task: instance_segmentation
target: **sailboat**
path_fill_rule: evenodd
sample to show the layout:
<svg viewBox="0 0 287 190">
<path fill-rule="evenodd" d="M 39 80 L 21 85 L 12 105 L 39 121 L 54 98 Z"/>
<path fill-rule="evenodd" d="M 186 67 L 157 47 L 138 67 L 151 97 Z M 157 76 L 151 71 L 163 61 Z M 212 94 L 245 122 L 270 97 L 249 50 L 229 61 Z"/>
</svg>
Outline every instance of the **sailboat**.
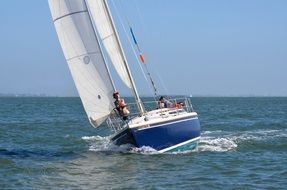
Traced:
<svg viewBox="0 0 287 190">
<path fill-rule="evenodd" d="M 158 107 L 158 102 L 142 102 L 137 90 L 136 85 L 121 43 L 107 0 L 48 0 L 52 17 L 65 58 L 70 70 L 78 92 L 87 115 L 92 126 L 96 128 L 106 122 L 113 132 L 111 139 L 115 145 L 130 144 L 136 147 L 150 147 L 161 153 L 167 152 L 194 150 L 197 146 L 200 138 L 200 125 L 197 113 L 193 110 L 189 98 L 177 99 L 169 100 L 169 106 L 162 107 Z M 108 56 L 112 65 L 123 82 L 132 92 L 135 99 L 135 109 L 130 108 L 131 113 L 128 120 L 122 120 L 115 110 L 113 94 L 116 90 L 106 57 Z"/>
</svg>

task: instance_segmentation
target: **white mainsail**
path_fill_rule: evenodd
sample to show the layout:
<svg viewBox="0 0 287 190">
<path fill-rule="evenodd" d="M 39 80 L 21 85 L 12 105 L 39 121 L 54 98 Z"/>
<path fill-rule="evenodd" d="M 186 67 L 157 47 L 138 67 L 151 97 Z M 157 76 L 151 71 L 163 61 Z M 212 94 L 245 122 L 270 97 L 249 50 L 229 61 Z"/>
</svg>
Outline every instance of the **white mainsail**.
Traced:
<svg viewBox="0 0 287 190">
<path fill-rule="evenodd" d="M 130 80 L 128 72 L 125 66 L 124 60 L 126 59 L 122 56 L 124 56 L 121 52 L 121 48 L 118 40 L 116 32 L 113 27 L 113 23 L 112 19 L 109 14 L 108 9 L 105 5 L 105 0 L 86 0 L 88 7 L 89 7 L 91 16 L 94 21 L 100 38 L 117 72 L 121 78 L 124 83 L 130 88 L 132 88 L 131 80 Z"/>
<path fill-rule="evenodd" d="M 95 33 L 85 0 L 48 0 L 52 16 L 59 40 L 76 86 L 83 104 L 85 110 L 90 120 L 91 124 L 95 127 L 99 126 L 107 118 L 114 106 L 112 96 L 114 89 L 100 46 Z"/>
</svg>

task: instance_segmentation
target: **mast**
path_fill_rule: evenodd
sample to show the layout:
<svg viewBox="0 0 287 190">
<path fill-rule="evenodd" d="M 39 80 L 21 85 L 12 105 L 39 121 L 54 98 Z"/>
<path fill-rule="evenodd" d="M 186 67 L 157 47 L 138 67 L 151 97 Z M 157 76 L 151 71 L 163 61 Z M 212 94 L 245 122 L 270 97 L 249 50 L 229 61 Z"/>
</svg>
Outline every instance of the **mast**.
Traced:
<svg viewBox="0 0 287 190">
<path fill-rule="evenodd" d="M 108 5 L 107 0 L 103 0 L 105 8 L 106 8 L 108 16 L 111 21 L 112 28 L 116 38 L 116 40 L 120 48 L 120 50 L 121 56 L 122 56 L 126 71 L 127 71 L 129 79 L 130 79 L 132 87 L 132 91 L 134 95 L 137 105 L 138 108 L 140 112 L 140 115 L 143 115 L 145 111 L 144 112 L 144 107 L 142 103 L 135 85 L 135 83 L 132 76 L 130 69 L 128 65 L 126 57 L 124 53 L 124 51 L 120 42 L 119 36 L 115 27 L 115 25 Z"/>
</svg>

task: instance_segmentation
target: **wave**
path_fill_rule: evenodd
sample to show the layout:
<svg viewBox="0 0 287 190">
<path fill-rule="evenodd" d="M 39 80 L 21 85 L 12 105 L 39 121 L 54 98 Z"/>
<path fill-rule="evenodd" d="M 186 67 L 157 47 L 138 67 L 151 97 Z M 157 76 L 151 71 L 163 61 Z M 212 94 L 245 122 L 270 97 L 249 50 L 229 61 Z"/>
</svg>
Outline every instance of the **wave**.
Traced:
<svg viewBox="0 0 287 190">
<path fill-rule="evenodd" d="M 142 146 L 144 147 L 136 148 L 138 147 L 134 147 L 129 151 L 132 153 L 147 154 L 159 154 L 159 152 L 151 147 L 147 146 Z"/>
<path fill-rule="evenodd" d="M 96 136 L 89 136 L 91 137 L 87 136 L 82 137 L 83 140 L 91 141 L 98 140 L 104 140 L 108 137 L 102 137 L 98 135 Z"/>
<path fill-rule="evenodd" d="M 285 138 L 287 137 L 287 129 L 281 130 L 260 130 L 248 131 L 234 132 L 218 130 L 214 131 L 203 131 L 199 144 L 197 149 L 192 151 L 180 152 L 180 154 L 184 153 L 205 152 L 217 152 L 236 151 L 242 144 L 246 143 L 259 142 L 263 142 L 268 141 L 272 139 Z M 102 152 L 120 152 L 125 153 L 148 154 L 160 154 L 156 150 L 151 147 L 145 146 L 138 148 L 131 145 L 124 145 L 118 146 L 114 144 L 110 140 L 110 136 L 105 137 L 99 136 L 85 136 L 81 138 L 89 144 L 89 151 Z"/>
<path fill-rule="evenodd" d="M 118 146 L 114 144 L 113 143 L 110 139 L 110 136 L 103 137 L 98 135 L 96 136 L 85 136 L 81 139 L 89 143 L 89 151 L 98 152 L 117 152 L 126 153 L 145 154 L 158 154 L 157 150 L 153 149 L 153 148 L 148 146 L 144 146 L 139 148 L 129 144 L 122 145 Z"/>
<path fill-rule="evenodd" d="M 262 130 L 246 131 L 233 133 L 229 132 L 219 131 L 221 130 L 213 131 L 206 131 L 202 132 L 202 136 L 198 147 L 198 151 L 201 152 L 219 152 L 234 151 L 238 149 L 236 148 L 239 148 L 241 144 L 246 143 L 256 142 L 261 143 L 259 142 L 264 142 L 276 139 L 285 138 L 287 137 L 287 130 L 285 129 L 283 130 Z"/>
<path fill-rule="evenodd" d="M 201 152 L 223 152 L 227 151 L 234 150 L 236 149 L 238 145 L 232 139 L 224 137 L 219 138 L 217 137 L 201 137 L 198 147 L 198 151 Z"/>
<path fill-rule="evenodd" d="M 110 139 L 110 136 L 107 136 L 103 137 L 98 135 L 96 136 L 85 136 L 81 139 L 89 143 L 89 151 L 96 152 L 121 152 L 126 153 L 130 150 L 132 145 L 127 144 L 125 145 L 118 146 L 114 144 L 113 143 Z"/>
<path fill-rule="evenodd" d="M 68 151 L 70 150 L 64 151 L 55 151 L 44 149 L 46 150 L 36 150 L 18 149 L 4 149 L 0 148 L 0 157 L 8 157 L 24 159 L 27 158 L 36 158 L 49 159 L 53 158 L 58 159 L 56 158 L 63 159 L 69 159 L 74 157 L 78 154 L 74 151 Z"/>
<path fill-rule="evenodd" d="M 89 149 L 87 150 L 94 152 L 106 152 L 123 153 L 142 154 L 148 155 L 161 154 L 156 150 L 151 147 L 147 146 L 140 147 L 136 147 L 130 144 L 120 145 L 120 146 L 113 144 L 114 143 L 110 140 L 110 136 L 105 137 L 99 136 L 85 136 L 81 138 L 88 143 L 89 143 Z M 166 154 L 187 154 L 195 151 L 190 151 L 179 152 L 175 152 L 163 153 Z"/>
</svg>

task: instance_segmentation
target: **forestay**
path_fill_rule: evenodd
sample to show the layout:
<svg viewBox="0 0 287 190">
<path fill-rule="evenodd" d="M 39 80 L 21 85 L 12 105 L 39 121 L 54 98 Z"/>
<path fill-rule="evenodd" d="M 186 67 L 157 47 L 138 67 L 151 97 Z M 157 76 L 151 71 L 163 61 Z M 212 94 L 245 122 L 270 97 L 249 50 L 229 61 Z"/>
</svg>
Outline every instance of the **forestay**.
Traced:
<svg viewBox="0 0 287 190">
<path fill-rule="evenodd" d="M 109 56 L 117 72 L 121 78 L 124 83 L 131 89 L 132 85 L 129 76 L 125 67 L 124 59 L 125 60 L 123 53 L 121 52 L 121 48 L 118 40 L 117 39 L 117 35 L 115 29 L 114 27 L 113 29 L 113 22 L 111 17 L 108 12 L 108 8 L 105 4 L 104 0 L 86 0 L 87 4 L 89 8 L 92 19 L 93 19 L 100 38 L 103 44 L 106 49 Z"/>
<path fill-rule="evenodd" d="M 81 99 L 85 110 L 93 126 L 96 127 L 100 125 L 108 116 L 113 108 L 113 104 L 112 95 L 114 88 L 106 65 L 92 24 L 86 4 L 85 0 L 49 0 L 49 4 L 57 34 L 65 56 Z"/>
</svg>

